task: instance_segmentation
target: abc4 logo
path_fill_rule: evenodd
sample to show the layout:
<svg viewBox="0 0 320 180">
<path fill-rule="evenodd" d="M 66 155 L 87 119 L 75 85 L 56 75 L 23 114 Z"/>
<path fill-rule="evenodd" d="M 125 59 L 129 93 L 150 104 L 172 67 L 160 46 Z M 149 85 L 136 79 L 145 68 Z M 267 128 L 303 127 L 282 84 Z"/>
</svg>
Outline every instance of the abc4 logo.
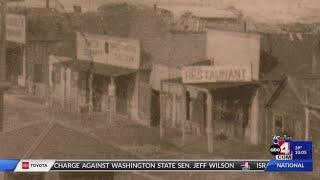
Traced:
<svg viewBox="0 0 320 180">
<path fill-rule="evenodd" d="M 270 152 L 271 154 L 276 156 L 277 155 L 287 155 L 291 154 L 290 147 L 290 142 L 280 141 L 279 142 L 279 143 L 271 145 L 270 150 Z"/>
</svg>

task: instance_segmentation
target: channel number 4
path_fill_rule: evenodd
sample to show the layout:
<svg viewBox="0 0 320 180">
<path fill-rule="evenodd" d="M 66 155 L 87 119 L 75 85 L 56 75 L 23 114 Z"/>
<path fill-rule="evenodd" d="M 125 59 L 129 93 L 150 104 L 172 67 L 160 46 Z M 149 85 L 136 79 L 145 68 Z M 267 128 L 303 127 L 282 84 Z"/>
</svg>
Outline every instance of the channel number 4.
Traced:
<svg viewBox="0 0 320 180">
<path fill-rule="evenodd" d="M 290 147 L 288 142 L 284 142 L 280 147 L 281 151 L 279 152 L 282 154 L 290 154 Z"/>
</svg>

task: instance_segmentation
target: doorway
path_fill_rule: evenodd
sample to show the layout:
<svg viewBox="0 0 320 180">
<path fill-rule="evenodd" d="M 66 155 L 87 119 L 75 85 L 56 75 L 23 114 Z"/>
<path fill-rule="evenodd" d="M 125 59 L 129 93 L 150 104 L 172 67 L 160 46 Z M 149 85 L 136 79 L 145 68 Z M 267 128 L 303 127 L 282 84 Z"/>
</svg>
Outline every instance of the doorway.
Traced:
<svg viewBox="0 0 320 180">
<path fill-rule="evenodd" d="M 18 82 L 18 76 L 21 75 L 22 75 L 22 58 L 20 57 L 21 53 L 19 48 L 8 48 L 6 54 L 6 69 L 7 69 L 6 73 L 6 77 L 7 81 L 9 81 L 15 84 L 19 83 Z"/>
<path fill-rule="evenodd" d="M 127 116 L 128 114 L 128 96 L 128 91 L 130 80 L 130 76 L 126 75 L 127 76 L 123 76 L 117 77 L 115 82 L 116 84 L 116 110 L 117 114 Z"/>
<path fill-rule="evenodd" d="M 222 137 L 224 137 L 241 140 L 244 138 L 244 134 L 247 127 L 249 123 L 249 115 L 250 101 L 252 94 L 252 88 L 245 86 L 243 87 L 233 87 L 220 89 L 214 91 L 215 96 L 215 100 L 213 105 L 214 111 L 213 115 L 215 120 L 215 131 Z"/>
<path fill-rule="evenodd" d="M 151 98 L 151 124 L 149 125 L 154 126 L 159 126 L 160 122 L 160 95 L 159 91 L 153 90 L 152 89 Z"/>
<path fill-rule="evenodd" d="M 93 93 L 92 91 L 93 98 L 92 96 L 93 104 L 93 111 L 96 112 L 101 112 L 102 108 L 102 100 L 104 89 L 105 91 L 104 84 L 104 77 L 101 75 L 97 75 L 96 73 L 93 77 L 92 88 L 93 86 Z"/>
<path fill-rule="evenodd" d="M 203 93 L 202 105 L 203 107 L 203 122 L 200 131 L 201 129 L 201 132 L 205 134 L 206 133 L 207 121 L 208 118 L 207 117 L 208 110 L 207 103 L 207 94 L 205 93 Z"/>
</svg>

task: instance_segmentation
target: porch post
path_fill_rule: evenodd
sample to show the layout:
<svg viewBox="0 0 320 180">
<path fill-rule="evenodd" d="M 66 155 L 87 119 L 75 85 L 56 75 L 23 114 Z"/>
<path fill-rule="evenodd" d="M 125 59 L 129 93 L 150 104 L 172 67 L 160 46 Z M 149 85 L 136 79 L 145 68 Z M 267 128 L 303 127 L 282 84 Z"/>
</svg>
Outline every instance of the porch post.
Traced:
<svg viewBox="0 0 320 180">
<path fill-rule="evenodd" d="M 3 130 L 3 123 L 4 119 L 3 115 L 4 107 L 4 91 L 2 90 L 0 90 L 0 132 L 4 131 Z"/>
<path fill-rule="evenodd" d="M 186 112 L 187 110 L 186 105 L 187 107 L 186 96 L 186 88 L 184 85 L 182 88 L 182 95 L 181 99 L 182 105 L 182 111 L 181 115 L 182 113 L 181 125 L 182 137 L 181 142 L 182 146 L 184 146 L 186 141 L 186 128 L 187 112 Z"/>
<path fill-rule="evenodd" d="M 20 45 L 21 56 L 22 58 L 21 57 L 22 63 L 22 75 L 19 75 L 18 80 L 18 85 L 24 87 L 26 86 L 26 52 L 25 47 L 24 45 Z"/>
<path fill-rule="evenodd" d="M 250 127 L 250 134 L 246 135 L 249 137 L 250 141 L 250 143 L 254 145 L 258 145 L 259 136 L 258 131 L 259 112 L 259 89 L 257 89 L 254 93 L 252 99 L 250 110 L 250 123 L 249 121 Z"/>
<path fill-rule="evenodd" d="M 309 114 L 310 116 L 310 112 L 308 107 L 309 103 L 309 88 L 306 88 L 305 91 L 305 103 L 306 105 L 304 109 L 305 111 L 305 139 L 308 140 L 309 138 L 310 121 Z"/>
<path fill-rule="evenodd" d="M 90 71 L 89 76 L 89 113 L 93 112 L 93 75 Z"/>
<path fill-rule="evenodd" d="M 139 117 L 139 99 L 139 86 L 140 76 L 138 71 L 135 76 L 135 78 L 133 82 L 133 90 L 131 98 L 129 105 L 130 113 L 130 117 L 135 120 L 140 120 Z"/>
<path fill-rule="evenodd" d="M 63 67 L 63 73 L 64 71 L 63 76 L 63 97 L 64 95 L 63 100 L 63 106 L 64 110 L 66 110 L 67 102 L 67 67 Z"/>
<path fill-rule="evenodd" d="M 159 124 L 160 128 L 160 138 L 161 140 L 164 139 L 165 134 L 165 130 L 166 126 L 165 123 L 166 113 L 165 109 L 166 109 L 165 103 L 165 99 L 163 85 L 161 81 L 160 96 L 160 126 Z"/>
<path fill-rule="evenodd" d="M 7 83 L 0 83 L 0 133 L 3 132 L 3 128 L 4 128 L 3 124 L 4 118 L 4 92 L 9 89 L 10 85 Z"/>
<path fill-rule="evenodd" d="M 115 117 L 116 111 L 116 89 L 114 81 L 114 77 L 112 76 L 111 75 L 110 83 L 108 87 L 108 92 L 109 108 L 110 109 L 109 116 L 109 121 L 111 122 L 114 117 Z"/>
<path fill-rule="evenodd" d="M 161 88 L 160 95 L 160 139 L 164 139 L 165 133 L 165 116 L 166 118 L 165 106 L 164 91 L 163 93 Z"/>
<path fill-rule="evenodd" d="M 176 99 L 177 95 L 174 93 L 173 92 L 172 101 L 172 126 L 175 127 L 176 127 L 176 123 L 177 119 L 176 114 L 177 116 L 177 110 L 176 106 L 177 102 Z"/>
<path fill-rule="evenodd" d="M 1 13 L 0 22 L 1 27 L 0 40 L 0 81 L 6 82 L 6 67 L 7 69 L 6 60 L 6 23 L 6 10 L 7 12 L 6 4 L 6 0 L 2 0 L 1 2 L 0 11 L 1 9 L 0 15 Z"/>
<path fill-rule="evenodd" d="M 208 151 L 209 153 L 213 153 L 213 132 L 212 117 L 213 119 L 212 114 L 212 95 L 210 91 L 207 91 L 206 101 L 207 109 L 207 118 L 206 116 L 207 124 L 206 122 L 207 126 L 207 137 Z"/>
<path fill-rule="evenodd" d="M 270 112 L 268 107 L 266 108 L 265 109 L 265 115 L 264 117 L 266 130 L 265 131 L 265 144 L 268 148 L 269 144 L 269 140 L 268 137 L 272 137 L 271 136 L 269 133 L 270 128 L 271 130 L 270 125 L 269 114 Z M 273 133 L 274 135 L 274 132 Z"/>
</svg>

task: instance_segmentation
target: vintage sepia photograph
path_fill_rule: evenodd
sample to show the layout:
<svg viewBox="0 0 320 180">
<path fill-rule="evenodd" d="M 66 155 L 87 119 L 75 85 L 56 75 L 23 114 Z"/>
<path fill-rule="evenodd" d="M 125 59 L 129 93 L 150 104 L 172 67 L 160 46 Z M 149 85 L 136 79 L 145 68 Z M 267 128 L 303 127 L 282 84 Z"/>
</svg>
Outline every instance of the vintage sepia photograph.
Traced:
<svg viewBox="0 0 320 180">
<path fill-rule="evenodd" d="M 320 180 L 320 0 L 0 0 L 0 180 L 203 180 L 301 180 Z"/>
</svg>

